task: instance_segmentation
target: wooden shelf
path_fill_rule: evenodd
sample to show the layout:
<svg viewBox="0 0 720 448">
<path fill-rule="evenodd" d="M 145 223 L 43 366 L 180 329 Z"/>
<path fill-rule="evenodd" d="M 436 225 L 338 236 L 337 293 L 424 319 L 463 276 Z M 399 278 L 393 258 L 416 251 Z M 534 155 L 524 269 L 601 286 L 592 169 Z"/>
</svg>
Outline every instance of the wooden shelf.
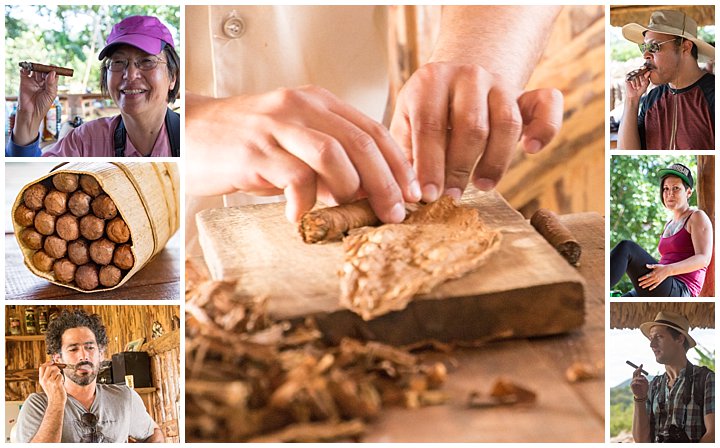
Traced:
<svg viewBox="0 0 720 448">
<path fill-rule="evenodd" d="M 149 387 L 147 388 L 134 388 L 134 389 L 137 393 L 141 395 L 144 394 L 149 394 L 154 392 L 158 389 L 154 387 Z"/>
<path fill-rule="evenodd" d="M 43 335 L 6 335 L 5 338 L 6 341 L 45 341 L 45 336 Z"/>
</svg>

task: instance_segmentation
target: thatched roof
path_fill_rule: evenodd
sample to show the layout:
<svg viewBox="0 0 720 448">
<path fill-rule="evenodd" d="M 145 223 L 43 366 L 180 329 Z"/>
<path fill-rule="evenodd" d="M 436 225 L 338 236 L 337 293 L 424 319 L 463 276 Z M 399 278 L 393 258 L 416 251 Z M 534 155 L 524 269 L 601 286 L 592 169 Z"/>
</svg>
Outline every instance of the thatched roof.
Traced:
<svg viewBox="0 0 720 448">
<path fill-rule="evenodd" d="M 692 328 L 714 328 L 715 303 L 711 302 L 698 303 L 694 302 L 618 302 L 610 304 L 610 327 L 614 329 L 637 329 L 642 323 L 654 320 L 659 311 L 671 311 L 683 314 L 687 317 Z"/>
<path fill-rule="evenodd" d="M 697 21 L 699 26 L 715 25 L 714 5 L 706 5 L 658 6 L 634 5 L 632 6 L 610 6 L 610 20 L 611 26 L 619 27 L 631 23 L 638 23 L 642 25 L 647 25 L 651 14 L 654 10 L 665 9 L 680 10 Z"/>
</svg>

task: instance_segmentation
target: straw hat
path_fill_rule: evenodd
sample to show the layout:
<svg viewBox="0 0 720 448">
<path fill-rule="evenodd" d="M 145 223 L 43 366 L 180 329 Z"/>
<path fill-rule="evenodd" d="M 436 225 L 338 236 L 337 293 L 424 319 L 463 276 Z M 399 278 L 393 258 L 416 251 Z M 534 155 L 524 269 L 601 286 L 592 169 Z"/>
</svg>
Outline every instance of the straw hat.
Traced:
<svg viewBox="0 0 720 448">
<path fill-rule="evenodd" d="M 688 334 L 689 328 L 689 322 L 686 317 L 678 313 L 667 311 L 660 311 L 657 315 L 654 321 L 644 323 L 640 325 L 640 329 L 645 336 L 650 339 L 649 333 L 652 326 L 661 325 L 674 329 L 684 335 L 689 344 L 690 349 L 696 345 L 696 341 Z"/>
<path fill-rule="evenodd" d="M 622 29 L 623 36 L 628 40 L 638 44 L 644 43 L 644 35 L 646 31 L 650 31 L 682 37 L 694 42 L 698 49 L 699 61 L 714 60 L 714 47 L 707 43 L 697 37 L 697 32 L 698 26 L 696 21 L 681 11 L 667 10 L 660 10 L 652 13 L 648 26 L 646 27 L 636 23 L 626 24 Z"/>
</svg>

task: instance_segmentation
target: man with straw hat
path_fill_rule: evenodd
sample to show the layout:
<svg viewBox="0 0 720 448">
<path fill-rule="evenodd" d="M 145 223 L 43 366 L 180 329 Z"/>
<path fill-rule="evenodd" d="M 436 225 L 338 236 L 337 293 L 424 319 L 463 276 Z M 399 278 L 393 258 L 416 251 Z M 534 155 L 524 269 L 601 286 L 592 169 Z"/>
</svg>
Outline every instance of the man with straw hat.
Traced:
<svg viewBox="0 0 720 448">
<path fill-rule="evenodd" d="M 698 61 L 702 62 L 714 59 L 714 48 L 697 37 L 697 23 L 683 12 L 670 10 L 653 11 L 648 27 L 633 23 L 624 26 L 622 30 L 624 38 L 638 44 L 646 62 L 641 70 L 629 74 L 626 80 L 626 96 L 623 115 L 619 130 L 618 149 L 639 149 L 662 150 L 672 149 L 691 150 L 714 149 L 714 75 L 707 73 L 698 66 Z M 643 97 L 651 81 L 656 87 Z"/>
<path fill-rule="evenodd" d="M 706 367 L 696 366 L 689 362 L 686 356 L 687 350 L 695 346 L 697 342 L 688 334 L 689 326 L 688 319 L 683 315 L 668 311 L 660 311 L 654 321 L 642 323 L 639 330 L 648 338 L 657 362 L 665 365 L 666 371 L 663 375 L 654 377 L 651 384 L 643 374 L 642 364 L 634 371 L 631 386 L 635 401 L 632 430 L 634 442 L 714 442 L 714 373 Z"/>
</svg>

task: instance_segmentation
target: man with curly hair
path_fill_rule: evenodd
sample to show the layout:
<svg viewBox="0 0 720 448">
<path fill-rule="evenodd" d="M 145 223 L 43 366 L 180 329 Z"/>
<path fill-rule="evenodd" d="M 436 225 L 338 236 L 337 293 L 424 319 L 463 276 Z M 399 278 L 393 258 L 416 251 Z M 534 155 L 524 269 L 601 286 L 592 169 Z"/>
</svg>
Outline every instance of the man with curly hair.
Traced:
<svg viewBox="0 0 720 448">
<path fill-rule="evenodd" d="M 32 393 L 22 406 L 17 425 L 17 442 L 53 442 L 98 443 L 127 442 L 130 437 L 139 441 L 150 442 L 164 442 L 164 437 L 161 430 L 148 414 L 139 395 L 125 385 L 99 384 L 96 381 L 108 341 L 105 328 L 98 314 L 89 315 L 82 309 L 64 310 L 59 318 L 50 323 L 46 335 L 46 348 L 52 359 L 39 367 L 39 381 L 44 393 Z"/>
</svg>

